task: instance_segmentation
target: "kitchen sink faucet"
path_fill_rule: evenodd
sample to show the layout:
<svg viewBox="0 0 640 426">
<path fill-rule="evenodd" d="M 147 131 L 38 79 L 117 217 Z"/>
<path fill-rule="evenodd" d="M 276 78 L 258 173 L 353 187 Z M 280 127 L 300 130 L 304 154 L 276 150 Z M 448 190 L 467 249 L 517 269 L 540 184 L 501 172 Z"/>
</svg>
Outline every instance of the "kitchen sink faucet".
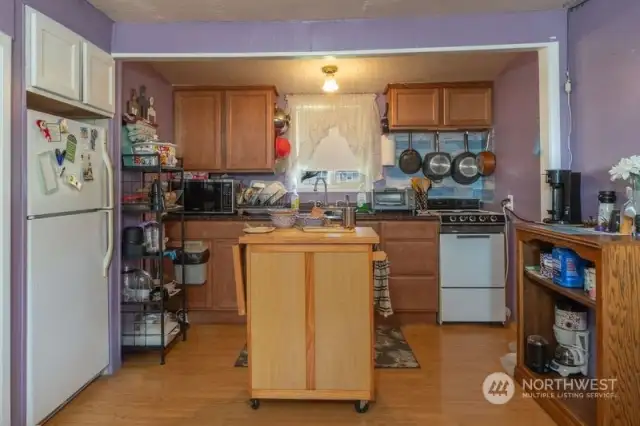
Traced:
<svg viewBox="0 0 640 426">
<path fill-rule="evenodd" d="M 317 192 L 318 182 L 321 180 L 324 186 L 324 202 L 323 206 L 326 207 L 329 205 L 328 200 L 327 184 L 325 178 L 317 178 L 314 185 L 314 192 Z"/>
</svg>

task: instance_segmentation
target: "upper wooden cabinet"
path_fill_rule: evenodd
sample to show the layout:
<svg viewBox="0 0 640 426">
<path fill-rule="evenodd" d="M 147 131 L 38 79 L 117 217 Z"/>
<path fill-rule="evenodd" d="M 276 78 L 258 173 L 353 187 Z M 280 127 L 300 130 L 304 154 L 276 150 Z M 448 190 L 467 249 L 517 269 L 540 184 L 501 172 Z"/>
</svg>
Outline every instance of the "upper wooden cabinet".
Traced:
<svg viewBox="0 0 640 426">
<path fill-rule="evenodd" d="M 112 116 L 115 110 L 115 62 L 109 53 L 103 51 L 78 35 L 45 15 L 27 6 L 25 10 L 25 72 L 26 88 L 28 92 L 81 109 L 96 112 L 102 115 Z"/>
<path fill-rule="evenodd" d="M 222 170 L 222 149 L 221 145 L 222 129 L 222 122 L 221 118 L 223 93 L 216 91 L 183 91 L 174 93 L 174 121 L 175 143 L 181 147 L 184 168 L 192 170 Z"/>
<path fill-rule="evenodd" d="M 389 124 L 391 130 L 485 129 L 492 126 L 492 82 L 482 83 L 458 83 L 410 84 L 393 84 L 388 86 L 385 92 L 389 106 Z"/>
<path fill-rule="evenodd" d="M 258 172 L 273 171 L 275 164 L 274 142 L 275 136 L 273 117 L 277 93 L 273 87 L 266 88 L 239 88 L 179 89 L 174 92 L 175 143 L 181 148 L 184 168 L 190 170 L 229 172 Z"/>
</svg>

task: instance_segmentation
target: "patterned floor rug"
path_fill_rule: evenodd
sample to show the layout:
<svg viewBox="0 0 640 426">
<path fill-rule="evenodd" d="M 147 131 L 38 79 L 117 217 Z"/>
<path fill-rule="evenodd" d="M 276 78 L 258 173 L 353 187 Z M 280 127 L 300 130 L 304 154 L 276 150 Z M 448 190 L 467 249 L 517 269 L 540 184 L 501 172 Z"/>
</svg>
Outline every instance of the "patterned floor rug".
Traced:
<svg viewBox="0 0 640 426">
<path fill-rule="evenodd" d="M 413 353 L 400 328 L 385 326 L 376 326 L 376 333 L 375 354 L 376 352 L 375 368 L 421 368 Z M 235 363 L 235 367 L 248 367 L 248 361 L 247 350 L 245 345 Z"/>
</svg>

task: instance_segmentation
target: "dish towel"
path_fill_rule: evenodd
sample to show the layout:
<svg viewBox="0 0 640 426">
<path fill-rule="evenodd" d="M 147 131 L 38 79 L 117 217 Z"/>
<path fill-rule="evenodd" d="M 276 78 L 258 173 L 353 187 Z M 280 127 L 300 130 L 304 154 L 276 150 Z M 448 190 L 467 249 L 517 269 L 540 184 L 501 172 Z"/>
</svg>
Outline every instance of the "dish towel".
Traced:
<svg viewBox="0 0 640 426">
<path fill-rule="evenodd" d="M 389 287 L 390 263 L 387 257 L 383 260 L 373 262 L 374 274 L 374 305 L 378 313 L 385 317 L 385 318 L 393 314 L 390 298 Z M 377 251 L 377 247 L 373 249 Z"/>
</svg>

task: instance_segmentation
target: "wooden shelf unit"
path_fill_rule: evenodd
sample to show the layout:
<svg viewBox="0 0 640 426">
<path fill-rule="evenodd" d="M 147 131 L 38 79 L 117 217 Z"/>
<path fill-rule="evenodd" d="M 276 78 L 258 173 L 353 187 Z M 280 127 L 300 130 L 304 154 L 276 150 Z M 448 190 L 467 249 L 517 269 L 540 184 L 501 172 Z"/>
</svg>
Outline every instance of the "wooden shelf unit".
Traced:
<svg viewBox="0 0 640 426">
<path fill-rule="evenodd" d="M 561 378 L 555 373 L 540 375 L 530 370 L 525 363 L 526 340 L 529 335 L 539 334 L 550 342 L 549 350 L 554 351 L 557 344 L 553 332 L 555 316 L 555 302 L 560 298 L 567 298 L 590 309 L 589 315 L 595 315 L 595 329 L 591 330 L 590 339 L 594 341 L 595 353 L 590 353 L 590 358 L 595 358 L 595 379 L 615 379 L 612 391 L 616 398 L 573 395 L 569 398 L 534 397 L 540 406 L 560 425 L 592 425 L 603 426 L 640 424 L 640 411 L 635 408 L 640 397 L 640 348 L 637 344 L 640 338 L 640 241 L 628 236 L 589 234 L 534 224 L 516 224 L 517 255 L 516 260 L 518 304 L 517 308 L 518 334 L 517 364 L 515 370 L 516 381 L 522 386 L 525 380 L 544 378 Z M 541 248 L 547 246 L 571 248 L 582 258 L 592 262 L 596 270 L 596 301 L 592 299 L 579 289 L 569 289 L 557 285 L 526 267 L 539 265 Z M 572 376 L 568 381 L 580 381 L 586 378 Z"/>
</svg>

